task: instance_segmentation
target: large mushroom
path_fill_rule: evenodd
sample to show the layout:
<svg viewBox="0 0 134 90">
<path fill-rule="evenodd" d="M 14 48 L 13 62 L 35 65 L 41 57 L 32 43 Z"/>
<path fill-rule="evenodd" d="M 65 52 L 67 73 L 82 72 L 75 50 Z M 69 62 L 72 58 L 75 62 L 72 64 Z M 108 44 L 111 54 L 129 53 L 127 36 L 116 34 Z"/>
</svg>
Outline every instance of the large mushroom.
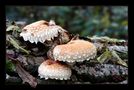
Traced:
<svg viewBox="0 0 134 90">
<path fill-rule="evenodd" d="M 97 51 L 95 45 L 90 42 L 83 40 L 72 40 L 66 44 L 61 45 L 57 45 L 53 50 L 53 56 L 55 60 L 57 60 L 67 62 L 81 62 L 85 60 L 93 59 L 96 55 Z"/>
<path fill-rule="evenodd" d="M 45 61 L 39 66 L 38 71 L 40 78 L 51 79 L 63 80 L 67 80 L 70 79 L 71 74 L 72 74 L 71 70 L 66 64 L 62 64 L 58 61 L 56 61 L 48 59 L 48 60 Z"/>
<path fill-rule="evenodd" d="M 35 43 L 37 44 L 39 42 L 44 43 L 46 41 L 52 41 L 54 38 L 59 36 L 59 32 L 60 33 L 64 34 L 62 33 L 67 32 L 66 30 L 59 26 L 55 24 L 56 23 L 52 20 L 51 20 L 48 22 L 44 20 L 40 20 L 40 21 L 35 22 L 31 24 L 27 25 L 23 28 L 21 34 L 20 32 L 20 36 L 22 36 L 25 42 L 26 41 L 30 41 L 31 43 Z"/>
</svg>

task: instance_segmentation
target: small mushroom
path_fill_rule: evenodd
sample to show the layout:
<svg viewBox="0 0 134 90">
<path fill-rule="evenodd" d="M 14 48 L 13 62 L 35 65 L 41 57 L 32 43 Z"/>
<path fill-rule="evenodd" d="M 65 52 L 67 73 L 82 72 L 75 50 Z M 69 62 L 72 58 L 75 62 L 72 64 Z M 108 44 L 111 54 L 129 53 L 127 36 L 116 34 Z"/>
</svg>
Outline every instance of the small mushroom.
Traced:
<svg viewBox="0 0 134 90">
<path fill-rule="evenodd" d="M 38 71 L 40 78 L 50 79 L 65 80 L 70 79 L 71 74 L 72 74 L 71 70 L 67 65 L 63 64 L 62 64 L 58 61 L 56 61 L 48 59 L 48 60 L 45 61 L 39 66 Z"/>
<path fill-rule="evenodd" d="M 31 24 L 27 25 L 23 28 L 21 34 L 20 32 L 20 36 L 22 36 L 25 41 L 30 41 L 31 43 L 35 43 L 37 44 L 39 42 L 44 43 L 46 41 L 51 41 L 55 38 L 53 37 L 58 37 L 59 33 L 68 32 L 61 27 L 55 24 L 56 23 L 52 20 L 51 20 L 48 22 L 44 20 L 40 20 L 40 21 L 35 22 Z"/>
<path fill-rule="evenodd" d="M 53 50 L 53 56 L 55 60 L 70 62 L 81 62 L 85 60 L 93 59 L 96 55 L 97 51 L 95 45 L 87 41 L 83 40 L 72 40 L 66 44 L 61 45 L 57 45 Z"/>
</svg>

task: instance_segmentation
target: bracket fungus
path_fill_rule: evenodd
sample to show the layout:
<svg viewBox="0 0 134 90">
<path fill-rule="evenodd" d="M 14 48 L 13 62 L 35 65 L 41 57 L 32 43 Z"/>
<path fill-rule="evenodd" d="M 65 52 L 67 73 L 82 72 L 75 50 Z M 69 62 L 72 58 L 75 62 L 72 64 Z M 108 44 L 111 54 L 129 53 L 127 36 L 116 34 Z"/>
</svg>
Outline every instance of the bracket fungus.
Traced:
<svg viewBox="0 0 134 90">
<path fill-rule="evenodd" d="M 66 62 L 64 61 L 69 62 L 73 62 L 71 63 L 76 62 L 81 62 L 85 60 L 93 59 L 96 55 L 97 51 L 95 45 L 87 41 L 83 40 L 72 40 L 66 44 L 61 45 L 57 45 L 53 50 L 53 55 L 55 60 L 63 61 Z"/>
<path fill-rule="evenodd" d="M 37 21 L 31 24 L 27 25 L 23 28 L 21 34 L 20 32 L 20 36 L 22 36 L 25 42 L 26 41 L 30 41 L 31 43 L 35 43 L 37 44 L 39 42 L 44 43 L 46 41 L 51 41 L 55 38 L 53 37 L 58 37 L 59 33 L 68 32 L 61 27 L 55 24 L 56 23 L 52 20 L 51 20 L 48 22 L 44 20 L 39 20 L 41 21 Z"/>
<path fill-rule="evenodd" d="M 45 61 L 39 66 L 38 71 L 40 78 L 50 79 L 65 80 L 70 79 L 72 73 L 70 68 L 66 65 L 62 64 L 58 61 L 56 61 L 48 59 L 48 60 Z"/>
</svg>

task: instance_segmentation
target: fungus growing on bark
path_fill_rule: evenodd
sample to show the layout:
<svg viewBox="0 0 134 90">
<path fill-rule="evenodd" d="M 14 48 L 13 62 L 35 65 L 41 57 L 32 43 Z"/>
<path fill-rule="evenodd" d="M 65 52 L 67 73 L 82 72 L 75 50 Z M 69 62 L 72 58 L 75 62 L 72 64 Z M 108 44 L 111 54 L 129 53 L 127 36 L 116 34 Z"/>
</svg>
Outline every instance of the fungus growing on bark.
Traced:
<svg viewBox="0 0 134 90">
<path fill-rule="evenodd" d="M 37 42 L 45 43 L 43 42 L 47 41 L 51 41 L 55 38 L 53 37 L 58 37 L 59 33 L 68 32 L 61 27 L 55 24 L 56 23 L 52 20 L 51 20 L 48 22 L 44 20 L 40 20 L 40 21 L 35 22 L 31 24 L 27 25 L 23 28 L 21 34 L 20 32 L 20 36 L 22 36 L 25 41 L 30 41 L 32 43 L 36 43 L 37 45 Z"/>
<path fill-rule="evenodd" d="M 65 80 L 70 79 L 70 77 L 72 73 L 70 68 L 66 65 L 62 64 L 58 61 L 56 61 L 48 59 L 48 60 L 45 61 L 39 66 L 38 71 L 40 78 L 50 79 Z"/>
<path fill-rule="evenodd" d="M 73 40 L 71 41 L 66 44 L 61 45 L 57 45 L 53 50 L 53 56 L 55 60 L 70 62 L 81 62 L 85 60 L 93 59 L 96 55 L 97 50 L 96 49 L 95 45 L 94 45 L 91 43 L 87 41 L 83 40 Z"/>
</svg>

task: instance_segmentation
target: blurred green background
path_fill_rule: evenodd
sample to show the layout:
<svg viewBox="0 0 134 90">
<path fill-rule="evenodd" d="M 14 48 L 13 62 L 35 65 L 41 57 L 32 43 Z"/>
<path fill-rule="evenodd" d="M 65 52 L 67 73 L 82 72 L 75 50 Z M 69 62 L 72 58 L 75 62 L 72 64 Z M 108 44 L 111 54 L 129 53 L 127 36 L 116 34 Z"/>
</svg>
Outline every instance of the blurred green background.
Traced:
<svg viewBox="0 0 134 90">
<path fill-rule="evenodd" d="M 21 21 L 25 21 L 28 23 L 43 19 L 48 21 L 51 19 L 55 20 L 56 24 L 60 25 L 71 33 L 77 34 L 77 33 L 81 35 L 82 36 L 91 36 L 95 35 L 100 36 L 108 36 L 113 38 L 124 39 L 128 39 L 128 7 L 126 6 L 6 6 L 6 17 L 8 20 Z"/>
</svg>

